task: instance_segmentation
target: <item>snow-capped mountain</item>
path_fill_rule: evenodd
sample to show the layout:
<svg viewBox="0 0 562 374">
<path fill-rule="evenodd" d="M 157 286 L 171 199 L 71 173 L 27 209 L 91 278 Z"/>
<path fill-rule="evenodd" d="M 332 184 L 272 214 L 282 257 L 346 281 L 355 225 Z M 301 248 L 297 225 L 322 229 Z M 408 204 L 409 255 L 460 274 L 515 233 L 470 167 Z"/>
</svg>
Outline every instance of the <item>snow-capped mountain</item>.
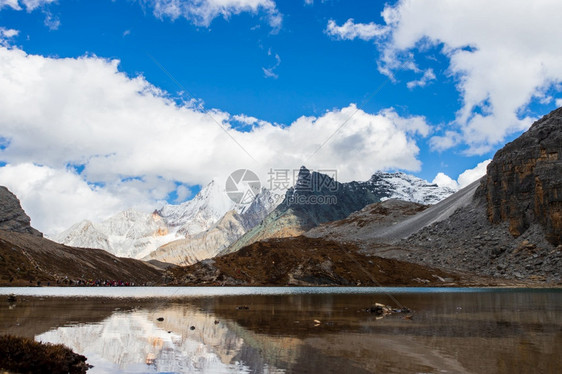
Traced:
<svg viewBox="0 0 562 374">
<path fill-rule="evenodd" d="M 262 188 L 260 192 L 255 196 L 254 201 L 241 212 L 233 209 L 227 212 L 209 229 L 187 237 L 175 240 L 160 247 L 144 258 L 144 260 L 155 260 L 182 265 L 190 265 L 200 261 L 214 257 L 231 244 L 243 235 L 250 229 L 257 225 L 277 206 L 276 202 L 268 189 Z"/>
<path fill-rule="evenodd" d="M 130 209 L 119 213 L 102 222 L 96 223 L 86 220 L 74 225 L 52 239 L 57 242 L 75 247 L 103 249 L 117 256 L 122 257 L 142 258 L 159 246 L 169 242 L 176 238 L 175 234 L 169 232 L 167 225 L 157 213 L 149 214 Z"/>
<path fill-rule="evenodd" d="M 216 180 L 211 181 L 191 200 L 178 205 L 168 204 L 150 214 L 131 210 L 121 212 L 102 222 L 81 221 L 53 239 L 57 242 L 77 247 L 100 248 L 118 256 L 142 259 L 152 259 L 179 264 L 190 264 L 216 256 L 251 230 L 258 231 L 268 237 L 281 230 L 287 235 L 300 233 L 320 223 L 344 218 L 349 214 L 371 203 L 392 198 L 432 205 L 453 193 L 452 189 L 440 187 L 416 177 L 403 173 L 391 173 L 377 172 L 366 182 L 336 183 L 337 191 L 315 191 L 315 195 L 322 194 L 337 195 L 337 204 L 302 205 L 291 203 L 283 207 L 277 207 L 279 202 L 274 199 L 269 190 L 262 188 L 250 205 L 239 205 L 232 201 L 225 192 L 224 185 Z M 318 174 L 303 168 L 296 188 L 290 189 L 288 194 L 307 195 L 299 187 L 306 179 Z M 287 229 L 287 224 L 268 216 L 276 207 L 278 217 L 291 223 L 297 230 Z M 264 230 L 258 227 L 267 216 L 271 228 Z M 247 243 L 241 240 L 240 245 Z"/>
<path fill-rule="evenodd" d="M 243 206 L 238 205 L 230 199 L 224 190 L 224 186 L 214 179 L 198 193 L 193 199 L 179 205 L 166 205 L 157 212 L 161 216 L 172 231 L 177 232 L 178 236 L 188 237 L 204 231 L 208 229 L 212 226 L 227 212 L 231 210 L 241 211 Z"/>
<path fill-rule="evenodd" d="M 88 220 L 84 220 L 72 226 L 65 231 L 52 238 L 54 241 L 74 247 L 87 248 L 102 248 L 108 250 L 112 247 L 107 236 L 100 229 L 96 228 L 92 222 Z"/>
<path fill-rule="evenodd" d="M 393 198 L 425 204 L 434 204 L 454 193 L 452 189 L 438 186 L 416 177 L 402 173 L 396 173 L 376 172 L 368 181 L 358 182 L 339 183 L 327 175 L 310 171 L 303 166 L 300 170 L 295 187 L 288 190 L 284 199 L 263 222 L 251 229 L 220 254 L 225 254 L 235 252 L 243 247 L 264 239 L 297 236 L 323 223 L 340 220 L 370 204 Z"/>
<path fill-rule="evenodd" d="M 428 205 L 435 204 L 457 191 L 447 187 L 441 187 L 435 184 L 430 183 L 420 178 L 400 172 L 392 173 L 382 172 L 378 171 L 369 180 L 362 183 L 374 193 L 381 196 L 381 201 L 393 198 Z"/>
<path fill-rule="evenodd" d="M 131 209 L 119 213 L 102 222 L 81 221 L 52 239 L 57 242 L 75 247 L 90 248 L 99 248 L 121 257 L 144 258 L 161 246 L 177 240 L 187 241 L 212 228 L 230 211 L 240 214 L 247 210 L 241 223 L 234 233 L 228 233 L 227 238 L 239 236 L 238 231 L 255 221 L 263 219 L 274 207 L 268 193 L 262 192 L 258 195 L 256 202 L 249 205 L 243 205 L 237 204 L 230 199 L 224 190 L 224 185 L 214 179 L 191 200 L 178 205 L 168 204 L 150 214 L 137 211 Z M 216 239 L 222 249 L 222 241 L 226 240 L 230 244 L 230 239 Z M 196 258 L 203 256 L 195 255 Z"/>
</svg>

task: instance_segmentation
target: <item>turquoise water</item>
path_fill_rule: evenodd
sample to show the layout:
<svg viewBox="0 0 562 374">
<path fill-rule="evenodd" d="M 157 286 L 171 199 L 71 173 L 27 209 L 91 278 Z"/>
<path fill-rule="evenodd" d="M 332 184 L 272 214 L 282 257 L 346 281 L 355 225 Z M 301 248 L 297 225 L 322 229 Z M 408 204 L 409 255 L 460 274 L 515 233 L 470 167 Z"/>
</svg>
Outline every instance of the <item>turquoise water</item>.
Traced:
<svg viewBox="0 0 562 374">
<path fill-rule="evenodd" d="M 0 288 L 0 332 L 32 337 L 40 341 L 65 344 L 88 358 L 92 373 L 493 373 L 562 373 L 560 349 L 562 345 L 562 291 L 545 289 L 346 288 L 167 288 Z M 396 302 L 413 310 L 410 320 L 400 314 L 381 318 L 364 310 L 376 302 L 397 306 Z M 17 294 L 16 303 L 8 302 L 6 294 Z"/>
</svg>

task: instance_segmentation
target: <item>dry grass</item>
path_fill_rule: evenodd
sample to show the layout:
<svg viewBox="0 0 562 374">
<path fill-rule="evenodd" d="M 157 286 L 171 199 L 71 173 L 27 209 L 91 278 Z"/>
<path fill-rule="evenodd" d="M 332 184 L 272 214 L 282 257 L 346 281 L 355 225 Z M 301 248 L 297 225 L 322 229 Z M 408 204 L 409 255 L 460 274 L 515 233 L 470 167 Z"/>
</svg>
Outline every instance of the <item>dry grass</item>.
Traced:
<svg viewBox="0 0 562 374">
<path fill-rule="evenodd" d="M 77 373 L 85 373 L 89 367 L 86 363 L 86 357 L 75 353 L 71 350 L 63 345 L 59 345 L 40 343 L 28 338 L 5 335 L 0 337 L 0 371 L 5 371 L 19 373 L 43 373 L 48 374 L 68 373 L 72 374 Z"/>
<path fill-rule="evenodd" d="M 443 271 L 406 262 L 361 254 L 353 243 L 343 244 L 323 239 L 300 236 L 293 238 L 285 238 L 271 239 L 251 244 L 234 253 L 225 256 L 214 258 L 214 269 L 218 270 L 216 281 L 217 286 L 224 280 L 227 284 L 261 286 L 304 285 L 324 285 L 401 286 L 444 285 L 437 277 L 457 279 L 455 275 Z M 204 264 L 197 264 L 172 270 L 178 285 L 198 285 L 201 279 L 209 277 Z"/>
<path fill-rule="evenodd" d="M 103 280 L 120 280 L 124 282 L 129 282 L 155 284 L 161 280 L 162 270 L 142 261 L 128 258 L 118 258 L 105 251 L 97 249 L 73 248 L 53 242 L 45 238 L 19 233 L 0 230 L 0 286 L 25 286 L 51 283 L 51 285 L 55 285 L 57 280 L 71 279 L 78 280 L 98 279 Z"/>
</svg>

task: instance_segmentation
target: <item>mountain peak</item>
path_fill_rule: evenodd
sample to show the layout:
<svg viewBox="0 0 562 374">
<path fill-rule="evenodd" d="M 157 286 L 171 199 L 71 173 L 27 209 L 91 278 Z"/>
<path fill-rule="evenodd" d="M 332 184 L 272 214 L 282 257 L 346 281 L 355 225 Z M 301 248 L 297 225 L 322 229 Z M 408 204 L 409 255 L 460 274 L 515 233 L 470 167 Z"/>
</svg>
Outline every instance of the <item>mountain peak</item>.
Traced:
<svg viewBox="0 0 562 374">
<path fill-rule="evenodd" d="M 6 187 L 0 186 L 0 229 L 8 231 L 12 231 L 24 233 L 29 233 L 38 236 L 44 236 L 39 231 L 31 227 L 31 219 L 25 212 L 21 206 L 19 199 L 11 192 Z"/>
</svg>

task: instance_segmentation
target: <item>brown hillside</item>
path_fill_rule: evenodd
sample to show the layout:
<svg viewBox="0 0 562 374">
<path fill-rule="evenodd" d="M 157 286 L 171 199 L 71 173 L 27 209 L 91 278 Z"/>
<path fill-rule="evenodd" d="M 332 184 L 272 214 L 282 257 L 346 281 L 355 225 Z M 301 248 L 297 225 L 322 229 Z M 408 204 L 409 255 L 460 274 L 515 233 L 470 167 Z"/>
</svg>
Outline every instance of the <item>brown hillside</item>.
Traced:
<svg viewBox="0 0 562 374">
<path fill-rule="evenodd" d="M 153 266 L 139 260 L 116 257 L 100 249 L 79 249 L 58 244 L 47 239 L 29 234 L 12 232 L 0 230 L 0 286 L 13 285 L 25 285 L 50 282 L 53 284 L 66 278 L 76 280 L 98 279 L 103 280 L 114 280 L 139 284 L 160 282 L 162 272 Z"/>
<path fill-rule="evenodd" d="M 275 286 L 290 285 L 313 286 L 321 285 L 372 286 L 405 286 L 442 285 L 458 280 L 457 276 L 437 270 L 410 263 L 360 254 L 355 246 L 351 244 L 345 245 L 322 239 L 299 236 L 294 238 L 272 239 L 251 244 L 237 252 L 190 266 L 173 269 L 176 285 L 244 285 Z"/>
</svg>

